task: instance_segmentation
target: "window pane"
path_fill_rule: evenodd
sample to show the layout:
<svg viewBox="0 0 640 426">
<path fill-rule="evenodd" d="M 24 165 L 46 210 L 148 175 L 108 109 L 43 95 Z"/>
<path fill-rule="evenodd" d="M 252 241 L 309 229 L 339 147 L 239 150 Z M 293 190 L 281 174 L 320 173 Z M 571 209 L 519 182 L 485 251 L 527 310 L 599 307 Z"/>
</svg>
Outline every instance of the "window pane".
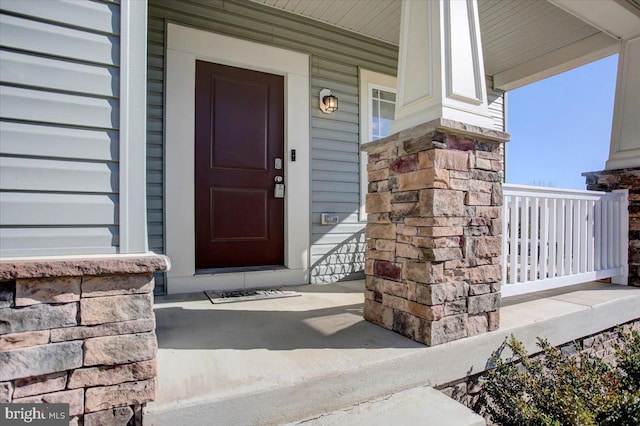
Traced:
<svg viewBox="0 0 640 426">
<path fill-rule="evenodd" d="M 395 108 L 395 104 L 393 103 L 385 102 L 381 102 L 380 105 L 380 116 L 383 118 L 393 120 L 394 118 Z"/>
<path fill-rule="evenodd" d="M 371 130 L 373 140 L 376 140 L 380 138 L 380 122 L 379 115 L 378 110 L 379 112 L 379 106 L 380 102 L 376 99 L 372 99 L 372 111 L 371 124 L 372 132 Z"/>
<path fill-rule="evenodd" d="M 380 98 L 384 100 L 391 101 L 395 103 L 396 99 L 396 94 L 391 92 L 384 91 L 380 91 Z"/>
</svg>

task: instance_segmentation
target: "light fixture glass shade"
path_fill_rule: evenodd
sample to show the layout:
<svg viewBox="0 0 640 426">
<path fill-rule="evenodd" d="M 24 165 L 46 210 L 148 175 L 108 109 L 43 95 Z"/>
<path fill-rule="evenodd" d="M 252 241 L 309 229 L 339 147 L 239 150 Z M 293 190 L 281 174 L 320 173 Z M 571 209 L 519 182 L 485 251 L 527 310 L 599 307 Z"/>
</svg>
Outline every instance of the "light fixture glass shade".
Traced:
<svg viewBox="0 0 640 426">
<path fill-rule="evenodd" d="M 333 112 L 337 110 L 338 108 L 338 98 L 332 94 L 327 96 L 323 97 L 323 103 L 325 107 L 325 109 L 329 112 Z"/>
<path fill-rule="evenodd" d="M 321 111 L 327 114 L 330 114 L 338 109 L 338 98 L 328 89 L 321 89 L 319 97 L 319 106 Z"/>
</svg>

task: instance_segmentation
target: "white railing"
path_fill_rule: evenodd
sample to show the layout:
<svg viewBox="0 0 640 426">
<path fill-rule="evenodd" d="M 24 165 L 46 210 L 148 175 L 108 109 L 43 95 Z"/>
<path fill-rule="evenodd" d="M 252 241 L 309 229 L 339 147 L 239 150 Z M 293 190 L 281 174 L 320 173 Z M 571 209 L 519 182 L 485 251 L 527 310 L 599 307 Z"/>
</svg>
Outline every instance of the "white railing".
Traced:
<svg viewBox="0 0 640 426">
<path fill-rule="evenodd" d="M 584 191 L 503 184 L 504 203 L 503 208 L 503 265 L 502 296 L 511 296 L 611 277 L 614 283 L 626 283 L 628 271 L 628 190 L 609 192 Z"/>
</svg>

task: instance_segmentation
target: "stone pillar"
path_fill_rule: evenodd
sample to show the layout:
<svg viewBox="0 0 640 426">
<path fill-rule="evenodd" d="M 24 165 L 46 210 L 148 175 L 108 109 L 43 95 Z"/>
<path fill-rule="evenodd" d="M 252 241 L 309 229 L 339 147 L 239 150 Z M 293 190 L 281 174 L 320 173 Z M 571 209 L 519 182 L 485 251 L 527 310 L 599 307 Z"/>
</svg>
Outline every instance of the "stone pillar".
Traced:
<svg viewBox="0 0 640 426">
<path fill-rule="evenodd" d="M 503 164 L 502 145 L 508 138 L 507 134 L 447 120 L 440 119 L 395 134 L 387 138 L 362 146 L 368 154 L 369 191 L 366 204 L 368 222 L 366 227 L 367 247 L 365 266 L 366 282 L 364 316 L 367 320 L 428 345 L 435 345 L 497 329 L 499 324 L 501 268 L 502 196 Z"/>
<path fill-rule="evenodd" d="M 1 261 L 0 269 L 0 402 L 27 403 L 68 403 L 70 407 L 70 424 L 98 425 L 125 424 L 140 424 L 143 404 L 155 398 L 156 356 L 157 346 L 153 308 L 153 272 L 168 270 L 168 258 L 152 255 L 66 260 Z"/>
<path fill-rule="evenodd" d="M 629 193 L 629 238 L 628 261 L 629 265 L 628 278 L 628 283 L 622 283 L 634 286 L 640 286 L 640 167 L 626 169 L 608 170 L 582 173 L 586 178 L 586 185 L 588 190 L 605 191 L 611 191 L 621 189 L 627 189 Z"/>
</svg>

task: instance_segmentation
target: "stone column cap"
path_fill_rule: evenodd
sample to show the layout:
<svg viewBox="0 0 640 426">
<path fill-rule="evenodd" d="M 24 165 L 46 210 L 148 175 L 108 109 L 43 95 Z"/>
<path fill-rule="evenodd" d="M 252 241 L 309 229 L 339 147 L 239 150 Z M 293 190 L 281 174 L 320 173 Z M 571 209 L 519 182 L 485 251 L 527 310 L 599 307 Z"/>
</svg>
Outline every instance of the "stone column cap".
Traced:
<svg viewBox="0 0 640 426">
<path fill-rule="evenodd" d="M 166 256 L 152 253 L 134 254 L 95 255 L 87 256 L 66 256 L 22 258 L 7 258 L 0 260 L 0 281 L 29 278 L 40 278 L 66 276 L 123 274 L 138 274 L 169 271 L 171 267 L 170 259 Z"/>
<path fill-rule="evenodd" d="M 468 124 L 449 119 L 439 118 L 399 132 L 382 139 L 375 141 L 366 143 L 361 146 L 361 151 L 370 152 L 384 145 L 398 143 L 409 138 L 423 135 L 432 131 L 442 131 L 449 134 L 457 134 L 485 140 L 505 143 L 509 141 L 511 137 L 509 133 Z"/>
<path fill-rule="evenodd" d="M 588 172 L 584 172 L 580 175 L 587 177 L 591 176 L 606 175 L 619 175 L 627 173 L 636 174 L 640 173 L 640 167 L 630 167 L 632 168 L 613 169 L 609 170 L 609 169 L 597 171 Z"/>
</svg>

